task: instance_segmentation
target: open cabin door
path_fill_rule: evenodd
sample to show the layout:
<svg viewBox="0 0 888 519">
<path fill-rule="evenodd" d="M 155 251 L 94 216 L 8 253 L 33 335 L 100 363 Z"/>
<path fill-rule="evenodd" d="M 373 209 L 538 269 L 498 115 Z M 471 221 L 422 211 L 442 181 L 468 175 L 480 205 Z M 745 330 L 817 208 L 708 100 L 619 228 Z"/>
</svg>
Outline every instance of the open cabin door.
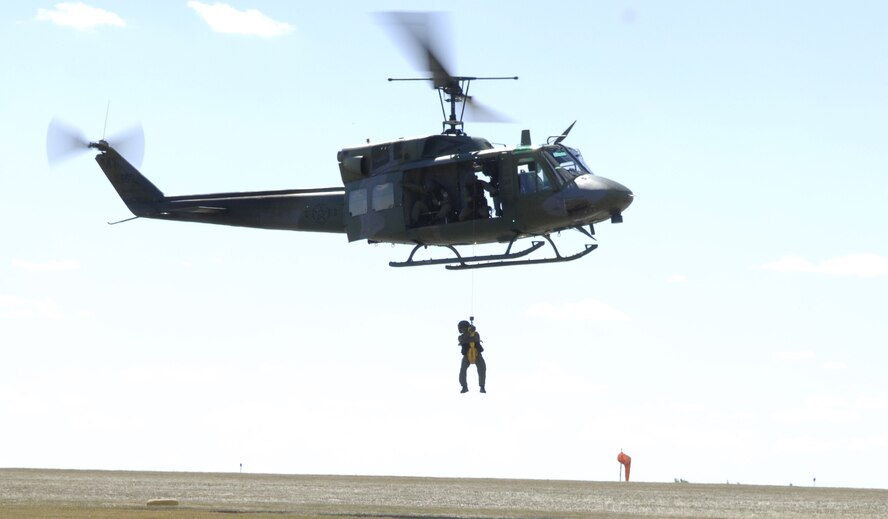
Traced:
<svg viewBox="0 0 888 519">
<path fill-rule="evenodd" d="M 400 173 L 394 173 L 375 176 L 351 182 L 345 186 L 346 206 L 346 230 L 349 241 L 383 239 L 404 232 L 405 228 L 404 213 L 401 202 L 402 198 L 401 187 L 398 180 Z"/>
</svg>

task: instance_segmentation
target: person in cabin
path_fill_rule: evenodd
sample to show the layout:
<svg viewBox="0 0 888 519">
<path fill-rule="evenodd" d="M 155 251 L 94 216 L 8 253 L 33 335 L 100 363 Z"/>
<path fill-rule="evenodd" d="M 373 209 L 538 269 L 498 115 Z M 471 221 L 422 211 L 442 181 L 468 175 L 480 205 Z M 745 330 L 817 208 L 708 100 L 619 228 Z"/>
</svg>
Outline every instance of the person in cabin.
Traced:
<svg viewBox="0 0 888 519">
<path fill-rule="evenodd" d="M 486 364 L 482 355 L 483 349 L 480 335 L 476 330 L 474 326 L 467 321 L 463 320 L 458 323 L 458 329 L 460 333 L 458 340 L 462 355 L 462 360 L 459 375 L 459 381 L 461 385 L 461 393 L 468 393 L 467 376 L 467 371 L 470 364 L 475 364 L 477 369 L 480 389 L 480 393 L 486 393 L 485 385 L 486 379 Z"/>
<path fill-rule="evenodd" d="M 494 213 L 496 217 L 502 216 L 502 200 L 500 196 L 499 173 L 497 164 L 488 162 L 488 163 L 482 165 L 481 168 L 482 173 L 490 178 L 489 187 L 488 192 L 492 195 Z"/>
<path fill-rule="evenodd" d="M 465 177 L 462 194 L 463 200 L 463 207 L 459 215 L 459 220 L 464 221 L 474 219 L 490 217 L 490 209 L 484 193 L 486 191 L 492 193 L 496 190 L 488 183 L 478 178 L 473 173 Z"/>
<path fill-rule="evenodd" d="M 411 213 L 411 225 L 416 226 L 424 224 L 430 225 L 447 223 L 448 218 L 452 210 L 449 194 L 445 188 L 432 178 L 427 178 L 423 185 L 418 185 L 406 182 L 403 183 L 404 188 L 416 194 L 417 198 L 413 205 Z"/>
</svg>

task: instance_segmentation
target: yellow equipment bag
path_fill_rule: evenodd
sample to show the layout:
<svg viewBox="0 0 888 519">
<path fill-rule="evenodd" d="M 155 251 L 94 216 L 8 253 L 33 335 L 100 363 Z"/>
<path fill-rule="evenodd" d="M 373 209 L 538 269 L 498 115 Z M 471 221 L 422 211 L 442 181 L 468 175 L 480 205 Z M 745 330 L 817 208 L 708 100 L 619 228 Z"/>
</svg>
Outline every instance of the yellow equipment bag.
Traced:
<svg viewBox="0 0 888 519">
<path fill-rule="evenodd" d="M 476 344 L 475 339 L 476 335 L 473 327 L 469 327 L 469 332 L 470 340 L 469 344 L 469 348 L 467 352 L 467 358 L 470 364 L 475 364 L 477 359 L 478 352 L 476 348 Z"/>
</svg>

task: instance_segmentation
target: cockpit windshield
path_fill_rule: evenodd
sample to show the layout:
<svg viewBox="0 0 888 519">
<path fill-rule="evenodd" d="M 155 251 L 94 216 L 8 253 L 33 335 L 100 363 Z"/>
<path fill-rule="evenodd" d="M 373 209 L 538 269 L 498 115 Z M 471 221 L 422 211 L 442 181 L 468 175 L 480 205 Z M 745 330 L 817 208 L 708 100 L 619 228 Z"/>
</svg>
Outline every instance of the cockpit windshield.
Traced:
<svg viewBox="0 0 888 519">
<path fill-rule="evenodd" d="M 577 162 L 584 171 L 585 172 L 590 174 L 594 174 L 591 169 L 585 161 L 580 150 L 574 148 L 566 147 L 568 151 L 577 161 Z"/>
<path fill-rule="evenodd" d="M 579 150 L 564 146 L 558 145 L 544 148 L 542 153 L 555 171 L 560 184 L 567 184 L 577 177 L 584 174 L 591 174 L 591 171 L 585 163 Z"/>
</svg>

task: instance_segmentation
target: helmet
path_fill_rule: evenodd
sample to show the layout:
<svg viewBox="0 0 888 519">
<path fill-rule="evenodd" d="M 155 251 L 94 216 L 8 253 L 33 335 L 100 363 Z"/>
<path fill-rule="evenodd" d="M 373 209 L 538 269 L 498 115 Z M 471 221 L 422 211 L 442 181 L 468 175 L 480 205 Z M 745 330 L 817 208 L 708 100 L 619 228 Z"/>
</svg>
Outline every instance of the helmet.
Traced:
<svg viewBox="0 0 888 519">
<path fill-rule="evenodd" d="M 470 324 L 468 321 L 463 320 L 458 323 L 458 329 L 460 332 L 464 332 L 469 328 Z"/>
</svg>

